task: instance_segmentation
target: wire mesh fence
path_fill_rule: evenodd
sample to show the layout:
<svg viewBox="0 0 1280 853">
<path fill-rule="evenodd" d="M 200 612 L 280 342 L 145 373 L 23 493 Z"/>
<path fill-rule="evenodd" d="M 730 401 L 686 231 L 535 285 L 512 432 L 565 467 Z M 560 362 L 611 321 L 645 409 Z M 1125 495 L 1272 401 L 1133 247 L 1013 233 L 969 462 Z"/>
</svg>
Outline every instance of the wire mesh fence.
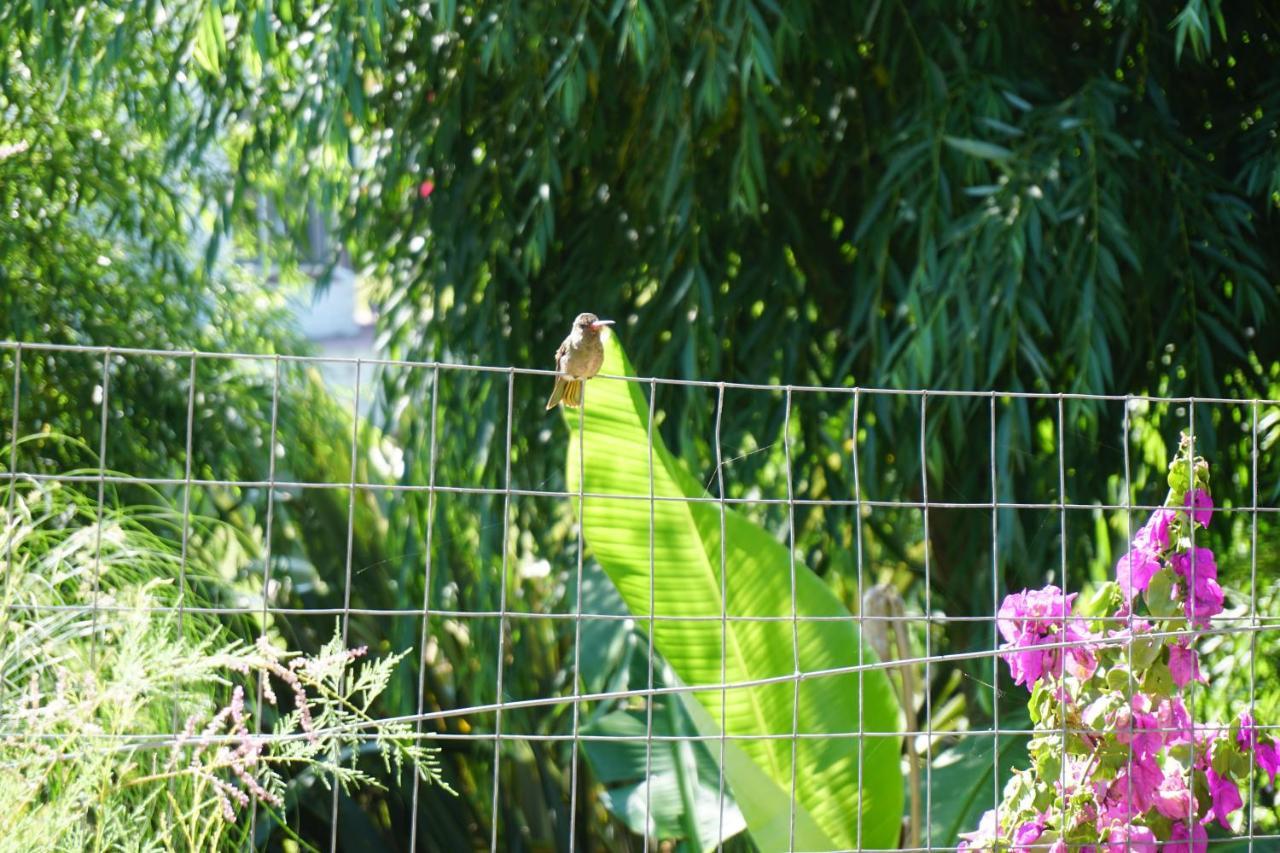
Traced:
<svg viewBox="0 0 1280 853">
<path fill-rule="evenodd" d="M 1010 525 L 1049 539 L 1057 554 L 1038 571 L 1069 597 L 1111 578 L 1076 568 L 1070 544 L 1081 528 L 1105 543 L 1109 518 L 1129 543 L 1147 515 L 1163 508 L 1146 450 L 1135 460 L 1130 414 L 1157 407 L 1189 437 L 1192 459 L 1209 423 L 1231 424 L 1245 449 L 1216 509 L 1236 537 L 1220 559 L 1231 606 L 1202 627 L 1155 626 L 1142 635 L 1149 640 L 1203 640 L 1234 653 L 1235 671 L 1214 674 L 1239 684 L 1231 697 L 1193 686 L 1179 689 L 1195 722 L 1211 733 L 1205 704 L 1252 710 L 1259 704 L 1258 656 L 1273 653 L 1280 633 L 1280 601 L 1269 551 L 1259 561 L 1259 533 L 1280 511 L 1259 481 L 1260 435 L 1269 429 L 1278 401 L 1201 397 L 771 385 L 603 374 L 587 385 L 585 406 L 569 416 L 572 469 L 561 488 L 517 479 L 513 433 L 550 427 L 518 423 L 519 397 L 545 393 L 554 371 L 438 362 L 155 350 L 0 342 L 9 387 L 8 514 L 12 519 L 17 482 L 66 484 L 96 495 L 98 551 L 110 492 L 157 489 L 179 504 L 177 602 L 156 608 L 177 616 L 250 617 L 264 639 L 274 621 L 335 619 L 344 646 L 351 640 L 353 617 L 411 636 L 412 711 L 378 718 L 408 725 L 426 742 L 487 748 L 488 824 L 478 831 L 492 851 L 518 846 L 518 827 L 504 825 L 504 762 L 514 762 L 514 744 L 565 745 L 568 830 L 558 842 L 572 850 L 581 845 L 578 823 L 601 815 L 596 745 L 632 750 L 641 776 L 614 808 L 632 811 L 646 850 L 658 848 L 654 778 L 683 747 L 708 749 L 714 771 L 680 805 L 713 821 L 706 835 L 718 847 L 761 814 L 771 814 L 784 847 L 801 850 L 817 804 L 800 796 L 812 757 L 805 744 L 852 743 L 852 765 L 842 768 L 859 798 L 838 808 L 866 815 L 864 799 L 883 781 L 866 775 L 867 744 L 905 740 L 906 810 L 900 845 L 867 844 L 859 817 L 849 849 L 956 849 L 956 833 L 982 804 L 999 813 L 1007 783 L 1027 764 L 1026 741 L 1045 734 L 1016 709 L 1027 699 L 1002 670 L 1000 615 L 1010 560 L 1025 556 L 1026 544 L 1009 540 Z M 261 509 L 260 595 L 216 604 L 188 601 L 188 559 L 198 495 L 228 489 Z M 296 369 L 322 363 L 351 365 L 348 446 L 324 451 L 343 456 L 346 476 L 317 481 L 278 476 L 294 449 L 281 441 L 282 391 Z M 274 601 L 288 558 L 272 551 L 283 507 L 314 491 L 332 492 L 340 505 L 343 546 L 334 605 L 302 606 Z M 356 559 L 361 531 L 361 502 L 370 495 L 382 500 L 425 499 L 424 534 L 412 563 L 423 595 L 413 606 L 367 606 L 352 594 L 363 584 L 396 582 Z M 32 387 L 31 364 L 64 358 L 99 376 L 80 422 L 93 465 L 36 465 L 24 460 L 22 438 L 47 426 L 24 394 L 43 398 L 57 389 Z M 719 587 L 712 612 L 664 612 L 656 583 L 665 544 L 657 534 L 666 507 L 693 505 L 710 509 L 708 575 Z M 441 501 L 467 512 L 471 498 L 496 501 L 496 608 L 451 606 L 448 585 L 464 583 L 439 555 Z M 593 488 L 587 463 L 592 392 L 612 381 L 640 394 L 644 443 L 636 448 L 648 476 L 628 489 Z M 159 364 L 185 397 L 184 429 L 166 440 L 182 454 L 133 471 L 115 468 L 110 452 L 112 429 L 147 429 L 149 399 L 134 385 L 125 399 L 112 382 L 130 360 Z M 429 393 L 420 445 L 426 465 L 410 470 L 382 460 L 395 476 L 373 473 L 361 413 L 388 385 L 388 374 L 414 377 Z M 438 459 L 452 438 L 453 416 L 440 408 L 442 382 L 480 382 L 502 412 L 485 451 L 500 457 L 498 481 L 441 481 Z M 649 529 L 633 542 L 648 570 L 627 598 L 643 607 L 598 607 L 601 582 L 582 520 L 590 510 L 620 502 L 644 508 Z M 654 485 L 665 462 L 659 401 L 664 394 L 700 394 L 714 424 L 703 451 L 715 463 L 699 489 L 672 495 Z M 753 514 L 785 548 L 785 597 L 772 612 L 732 607 L 729 564 L 737 513 Z M 570 555 L 553 555 L 565 580 L 560 593 L 533 603 L 512 578 L 537 566 L 515 567 L 521 505 L 552 502 L 571 509 Z M 1121 408 L 1121 432 L 1106 449 L 1119 462 L 1111 495 L 1080 494 L 1072 486 L 1073 405 Z M 931 427 L 931 407 L 963 400 L 969 436 L 985 431 L 986 493 L 948 494 L 948 477 L 929 462 L 942 436 Z M 848 412 L 849 432 L 833 438 L 834 465 L 848 469 L 851 490 L 815 496 L 815 471 L 795 469 L 796 420 L 811 418 L 812 399 Z M 444 632 L 484 636 L 486 702 L 444 706 L 432 674 Z M 233 360 L 258 379 L 266 395 L 254 425 L 205 406 L 198 367 L 206 360 Z M 1035 482 L 1057 483 L 1051 494 L 1020 494 L 1017 472 L 1000 463 L 1000 408 L 1019 400 L 1039 406 L 1038 444 L 1020 467 L 1044 466 Z M 567 677 L 539 696 L 512 693 L 513 671 L 533 664 L 512 655 L 516 635 L 538 624 L 555 627 Z M 860 429 L 885 415 L 884 400 L 915 422 L 875 457 L 882 470 L 898 464 L 915 479 L 879 496 L 866 487 Z M 733 801 L 751 796 L 728 779 L 736 744 L 761 745 L 777 766 L 785 802 L 753 805 L 752 820 Z M 730 677 L 730 637 L 742 625 L 778 626 L 789 666 L 759 677 Z M 781 409 L 777 446 L 725 448 L 725 422 L 741 415 L 735 403 L 754 394 L 771 396 Z M 584 671 L 602 626 L 635 634 L 642 676 L 619 687 Z M 202 434 L 214 423 L 259 448 L 267 461 L 265 479 L 219 478 L 217 459 L 202 454 Z M 1075 649 L 1132 651 L 1135 614 L 1063 614 L 1060 621 L 1104 626 L 1086 639 L 1054 639 L 1037 646 L 1065 658 Z M 658 639 L 669 626 L 705 625 L 716 643 L 715 667 L 697 674 L 669 672 Z M 840 557 L 841 612 L 806 612 L 801 589 L 810 583 L 802 536 Z M 1274 786 L 1263 794 L 1251 780 L 1237 836 L 1210 842 L 1278 850 Z M 936 577 L 941 544 L 960 525 L 987 538 L 986 577 Z M 785 731 L 715 725 L 730 713 L 729 696 L 781 687 Z M 853 677 L 845 727 L 815 729 L 802 686 Z M 802 659 L 802 634 L 823 625 L 856 627 L 853 660 L 814 667 Z M 178 741 L 235 744 L 235 734 L 185 735 L 177 717 L 167 729 L 101 737 L 105 749 L 170 749 Z M 893 558 L 912 567 L 912 584 L 884 580 L 881 516 L 891 525 L 909 517 L 919 539 L 913 554 Z M 887 673 L 904 714 L 885 727 L 867 723 L 866 679 Z M 766 451 L 777 458 L 779 494 L 730 480 L 736 461 Z M 416 774 L 408 786 L 408 850 L 434 846 L 419 805 L 422 783 Z M 86 610 L 98 615 L 137 607 L 102 596 L 95 577 L 88 604 L 22 605 L 28 611 Z M 845 514 L 850 535 L 842 542 L 810 534 L 815 512 Z M 1062 695 L 1059 734 L 1064 757 L 1072 739 L 1099 732 L 1070 714 Z M 967 612 L 942 611 L 934 596 L 958 584 L 982 606 Z M 637 713 L 635 730 L 602 730 L 597 709 L 624 708 Z M 528 730 L 518 713 L 534 708 L 563 713 L 554 730 Z M 340 849 L 342 815 L 336 786 L 329 800 L 329 850 Z M 711 718 L 681 726 L 663 718 L 678 702 Z M 946 681 L 960 679 L 975 704 L 956 725 L 956 689 Z M 983 783 L 959 792 L 957 769 Z M 1068 791 L 1068 761 L 1062 761 L 1059 790 Z M 1103 543 L 1094 563 L 1115 563 Z M 889 598 L 877 606 L 867 595 L 874 587 Z M 468 678 L 455 660 L 445 677 Z M 264 740 L 305 737 L 261 731 Z M 1139 692 L 1129 665 L 1127 692 Z M 3 555 L 12 574 L 13 547 Z"/>
</svg>

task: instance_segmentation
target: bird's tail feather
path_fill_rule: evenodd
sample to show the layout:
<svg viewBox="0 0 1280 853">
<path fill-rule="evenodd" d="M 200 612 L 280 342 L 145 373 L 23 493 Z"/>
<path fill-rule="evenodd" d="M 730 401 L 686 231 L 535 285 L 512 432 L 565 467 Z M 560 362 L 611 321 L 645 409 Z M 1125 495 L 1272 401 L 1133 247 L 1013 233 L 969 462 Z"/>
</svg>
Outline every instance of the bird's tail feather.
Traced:
<svg viewBox="0 0 1280 853">
<path fill-rule="evenodd" d="M 546 406 L 547 411 L 553 408 L 560 403 L 569 408 L 578 408 L 581 404 L 582 381 L 568 379 L 564 377 L 557 377 L 553 391 Z"/>
<path fill-rule="evenodd" d="M 565 384 L 565 379 L 557 376 L 552 393 L 546 405 L 547 410 L 553 409 L 561 400 L 564 394 Z"/>
<path fill-rule="evenodd" d="M 581 405 L 583 380 L 567 380 L 561 401 L 564 406 L 568 408 L 577 408 Z"/>
</svg>

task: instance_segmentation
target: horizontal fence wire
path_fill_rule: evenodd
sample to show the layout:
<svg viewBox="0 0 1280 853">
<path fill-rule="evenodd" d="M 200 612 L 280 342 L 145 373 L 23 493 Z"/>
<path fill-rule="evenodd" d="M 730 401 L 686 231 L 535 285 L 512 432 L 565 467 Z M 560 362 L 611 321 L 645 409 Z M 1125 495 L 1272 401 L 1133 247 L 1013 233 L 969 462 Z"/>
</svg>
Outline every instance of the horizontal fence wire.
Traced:
<svg viewBox="0 0 1280 853">
<path fill-rule="evenodd" d="M 803 740 L 906 738 L 953 744 L 962 739 L 1044 735 L 1043 731 L 1001 723 L 998 659 L 1012 649 L 999 647 L 1000 510 L 1030 510 L 1056 513 L 1061 527 L 1060 572 L 1066 595 L 1068 513 L 1124 512 L 1130 539 L 1133 534 L 1132 514 L 1164 509 L 1164 505 L 1133 503 L 1128 440 L 1124 448 L 1124 503 L 1067 502 L 1063 404 L 1068 401 L 1123 404 L 1126 436 L 1134 403 L 1187 407 L 1193 443 L 1196 405 L 1237 406 L 1251 415 L 1251 506 L 1217 506 L 1213 512 L 1251 518 L 1249 608 L 1216 615 L 1210 628 L 1143 632 L 1150 639 L 1248 636 L 1250 645 L 1249 710 L 1256 705 L 1257 636 L 1280 630 L 1280 617 L 1258 613 L 1257 520 L 1280 508 L 1258 504 L 1258 408 L 1280 406 L 1280 400 L 1038 391 L 977 391 L 748 383 L 599 374 L 648 389 L 649 486 L 647 495 L 591 490 L 580 467 L 577 490 L 523 488 L 512 484 L 512 437 L 516 376 L 552 378 L 555 370 L 380 358 L 178 350 L 0 341 L 13 360 L 12 439 L 7 469 L 0 478 L 10 483 L 7 510 L 12 525 L 16 487 L 23 482 L 75 484 L 96 489 L 98 553 L 92 600 L 88 605 L 7 604 L 8 613 L 83 612 L 97 622 L 105 612 L 138 612 L 261 616 L 260 639 L 266 637 L 266 617 L 337 617 L 345 644 L 352 616 L 422 619 L 417 665 L 416 713 L 315 729 L 312 733 L 254 733 L 257 740 L 280 742 L 333 734 L 368 742 L 385 736 L 365 729 L 407 723 L 421 742 L 492 742 L 491 850 L 499 849 L 499 785 L 503 742 L 569 743 L 572 749 L 568 794 L 571 824 L 578 820 L 580 743 L 609 742 L 645 744 L 644 816 L 651 827 L 653 744 L 705 744 L 717 756 L 720 830 L 723 826 L 726 789 L 724 758 L 728 743 L 778 739 L 791 743 L 789 838 L 794 849 L 797 823 L 796 750 Z M 97 435 L 100 461 L 107 448 L 113 359 L 144 357 L 188 362 L 185 469 L 182 477 L 147 477 L 100 467 L 54 473 L 19 470 L 20 391 L 24 356 L 81 353 L 102 361 Z M 302 482 L 277 478 L 274 451 L 266 481 L 198 477 L 192 471 L 192 431 L 195 420 L 196 366 L 199 360 L 250 362 L 272 377 L 269 448 L 276 449 L 283 365 L 349 365 L 355 370 L 349 479 L 337 482 Z M 570 500 L 581 519 L 584 502 L 598 499 L 649 502 L 649 612 L 643 616 L 583 611 L 583 530 L 576 525 L 576 602 L 565 602 L 566 611 L 529 611 L 513 607 L 506 594 L 512 499 Z M 923 578 L 924 612 L 808 616 L 797 613 L 795 508 L 845 509 L 859 517 L 866 509 L 919 510 L 924 529 Z M 97 589 L 107 486 L 140 486 L 181 489 L 181 552 L 177 601 L 173 605 L 138 607 L 113 603 Z M 203 606 L 187 602 L 192 488 L 264 489 L 266 497 L 266 549 L 262 595 L 240 605 Z M 270 603 L 271 544 L 276 504 L 291 492 L 334 490 L 344 493 L 348 510 L 342 607 L 287 608 Z M 362 566 L 353 561 L 357 494 L 422 494 L 428 501 L 423 606 L 414 609 L 361 607 L 351 604 L 352 582 L 378 565 Z M 418 370 L 431 376 L 429 477 L 426 483 L 363 482 L 359 477 L 362 372 L 379 368 Z M 498 610 L 456 609 L 431 601 L 433 507 L 442 495 L 488 496 L 503 499 L 501 594 Z M 721 651 L 720 678 L 712 683 L 656 685 L 653 633 L 659 624 L 719 622 L 723 651 L 729 626 L 740 623 L 789 623 L 793 629 L 794 673 L 730 681 Z M 483 374 L 505 384 L 505 478 L 501 486 L 437 482 L 437 405 L 441 373 Z M 663 503 L 716 505 L 720 516 L 721 613 L 707 616 L 660 614 L 654 606 L 654 512 Z M 731 507 L 786 507 L 790 611 L 769 615 L 731 613 L 725 602 L 725 511 Z M 799 699 L 801 682 L 856 674 L 860 697 L 866 673 L 924 669 L 923 724 L 880 731 L 866 723 L 860 699 L 855 730 L 814 733 L 800 730 Z M 726 389 L 775 395 L 785 408 L 781 443 L 786 462 L 786 497 L 726 496 L 720 434 Z M 653 433 L 657 391 L 668 386 L 706 389 L 715 393 L 715 471 L 699 496 L 655 495 Z M 939 510 L 983 510 L 991 513 L 991 615 L 972 615 L 932 612 L 929 513 Z M 990 500 L 941 500 L 932 494 L 926 468 L 928 404 L 934 397 L 985 401 L 990 413 L 991 485 Z M 853 495 L 845 498 L 805 498 L 793 487 L 790 438 L 793 400 L 803 394 L 847 395 L 851 407 Z M 920 499 L 877 499 L 862 493 L 856 439 L 861 403 L 878 396 L 919 400 Z M 996 462 L 996 403 L 1011 400 L 1056 401 L 1058 501 L 1001 500 Z M 432 620 L 493 620 L 497 623 L 496 702 L 452 708 L 426 708 L 424 688 Z M 785 731 L 691 734 L 654 731 L 654 699 L 681 695 L 716 694 L 723 716 L 728 691 L 792 685 L 792 725 Z M 572 623 L 572 695 L 505 698 L 505 644 L 518 622 Z M 924 653 L 866 662 L 860 641 L 857 664 L 802 671 L 799 654 L 799 625 L 808 622 L 850 623 L 861 633 L 868 624 L 922 627 Z M 618 622 L 648 635 L 646 687 L 588 692 L 579 677 L 583 625 Z M 937 730 L 929 685 L 937 667 L 990 660 L 991 729 Z M 82 739 L 103 750 L 172 749 L 176 745 L 237 743 L 237 735 L 180 733 L 175 719 L 174 731 L 126 734 L 89 732 Z M 595 734 L 579 730 L 581 706 L 619 700 L 645 703 L 645 734 Z M 936 652 L 932 628 L 953 623 L 991 623 L 991 647 L 955 652 Z M 572 732 L 511 732 L 503 714 L 524 709 L 570 707 Z M 933 845 L 933 761 L 924 760 L 923 837 L 898 850 L 955 850 Z M 1036 651 L 1130 646 L 1129 636 L 1037 644 Z M 1249 785 L 1247 835 L 1250 849 L 1280 849 L 1280 836 L 1254 832 L 1254 789 Z M 493 730 L 439 731 L 447 721 L 493 716 Z M 1064 620 L 1132 628 L 1133 614 L 1122 616 L 1066 616 Z M 992 750 L 992 806 L 999 810 L 1002 787 L 999 748 Z M 863 523 L 856 521 L 856 581 L 860 594 L 864 583 Z M 411 849 L 417 845 L 419 780 L 413 775 Z M 331 850 L 337 849 L 339 809 L 336 786 L 331 803 Z M 1097 729 L 1068 727 L 1065 715 L 1060 737 L 1095 734 Z M 0 731 L 4 743 L 40 737 L 24 731 Z M 586 459 L 580 409 L 577 436 L 579 465 Z M 6 545 L 6 588 L 13 569 L 12 541 Z M 1229 727 L 1196 723 L 1197 732 L 1229 731 Z M 863 785 L 862 750 L 858 750 L 858 789 Z M 1258 724 L 1258 732 L 1280 732 L 1280 725 Z"/>
<path fill-rule="evenodd" d="M 600 373 L 596 378 L 622 381 L 648 386 L 657 385 L 774 392 L 780 394 L 788 392 L 901 396 L 912 397 L 956 397 L 983 399 L 993 396 L 998 399 L 1080 400 L 1106 402 L 1141 402 L 1175 404 L 1277 405 L 1280 399 L 1262 398 L 1247 399 L 1205 396 L 1170 396 L 1139 394 L 1101 394 L 1081 392 L 993 391 L 971 391 L 948 389 L 915 389 L 860 386 L 824 386 L 750 383 L 673 378 L 628 376 Z M 549 369 L 360 357 L 320 355 L 261 354 L 239 352 L 162 349 L 0 341 L 0 350 L 81 353 L 109 356 L 149 356 L 175 359 L 186 358 L 246 361 L 268 363 L 278 360 L 286 363 L 379 366 L 431 370 L 554 377 L 558 372 Z"/>
</svg>

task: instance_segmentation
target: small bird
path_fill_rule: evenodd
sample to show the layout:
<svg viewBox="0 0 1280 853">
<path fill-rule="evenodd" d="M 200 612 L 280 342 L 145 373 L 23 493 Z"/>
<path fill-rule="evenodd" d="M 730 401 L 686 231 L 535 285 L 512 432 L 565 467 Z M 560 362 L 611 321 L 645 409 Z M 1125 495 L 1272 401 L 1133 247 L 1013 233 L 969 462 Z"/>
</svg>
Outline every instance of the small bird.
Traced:
<svg viewBox="0 0 1280 853">
<path fill-rule="evenodd" d="M 576 317 L 569 335 L 558 348 L 555 358 L 555 368 L 558 373 L 553 391 L 545 409 L 550 410 L 560 403 L 569 408 L 576 408 L 581 405 L 583 381 L 594 377 L 602 365 L 604 354 L 600 334 L 603 328 L 614 323 L 610 320 L 599 320 L 593 313 L 582 313 Z"/>
</svg>

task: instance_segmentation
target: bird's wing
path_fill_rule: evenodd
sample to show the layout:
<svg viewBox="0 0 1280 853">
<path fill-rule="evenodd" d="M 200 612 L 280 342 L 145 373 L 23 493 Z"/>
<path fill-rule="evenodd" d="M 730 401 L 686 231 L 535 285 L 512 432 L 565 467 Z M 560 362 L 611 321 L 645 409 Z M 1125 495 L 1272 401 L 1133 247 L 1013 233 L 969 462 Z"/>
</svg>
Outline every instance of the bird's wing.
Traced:
<svg viewBox="0 0 1280 853">
<path fill-rule="evenodd" d="M 560 345 L 555 354 L 555 368 L 558 372 L 563 370 L 563 361 L 568 352 L 569 346 L 569 342 L 566 338 Z"/>
</svg>

